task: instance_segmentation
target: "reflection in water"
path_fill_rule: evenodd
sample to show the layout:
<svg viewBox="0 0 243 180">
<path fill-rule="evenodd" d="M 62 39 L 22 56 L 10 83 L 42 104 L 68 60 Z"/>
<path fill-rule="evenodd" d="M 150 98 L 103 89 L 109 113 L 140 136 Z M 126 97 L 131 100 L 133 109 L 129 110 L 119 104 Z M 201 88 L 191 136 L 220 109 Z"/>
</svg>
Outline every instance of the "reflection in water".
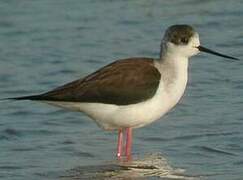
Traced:
<svg viewBox="0 0 243 180">
<path fill-rule="evenodd" d="M 128 180 L 133 179 L 152 179 L 156 178 L 161 179 L 159 178 L 168 179 L 183 179 L 187 180 L 194 179 L 199 179 L 199 177 L 193 177 L 185 175 L 185 170 L 181 169 L 173 168 L 171 167 L 166 159 L 159 154 L 150 154 L 142 159 L 134 160 L 131 162 L 120 162 L 108 163 L 103 165 L 87 166 L 81 166 L 68 171 L 63 176 L 59 177 L 64 180 L 77 179 L 115 179 L 113 180 L 120 179 L 124 179 Z"/>
</svg>

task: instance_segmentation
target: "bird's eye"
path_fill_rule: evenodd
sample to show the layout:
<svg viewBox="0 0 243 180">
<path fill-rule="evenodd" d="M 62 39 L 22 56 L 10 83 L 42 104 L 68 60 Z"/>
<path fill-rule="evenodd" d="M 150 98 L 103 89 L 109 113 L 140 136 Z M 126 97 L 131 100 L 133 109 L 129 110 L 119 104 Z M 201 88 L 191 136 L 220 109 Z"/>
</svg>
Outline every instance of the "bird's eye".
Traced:
<svg viewBox="0 0 243 180">
<path fill-rule="evenodd" d="M 186 44 L 188 43 L 188 38 L 184 37 L 181 38 L 181 43 Z"/>
</svg>

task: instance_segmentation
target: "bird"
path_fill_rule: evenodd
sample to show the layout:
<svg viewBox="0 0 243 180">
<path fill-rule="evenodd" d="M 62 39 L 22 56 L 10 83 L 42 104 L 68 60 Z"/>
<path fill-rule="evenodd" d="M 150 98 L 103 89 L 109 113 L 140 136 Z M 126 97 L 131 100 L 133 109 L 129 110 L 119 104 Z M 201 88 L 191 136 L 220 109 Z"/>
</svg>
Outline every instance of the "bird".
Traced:
<svg viewBox="0 0 243 180">
<path fill-rule="evenodd" d="M 204 52 L 227 58 L 234 60 L 240 60 L 237 58 L 222 54 L 204 47 L 200 45 L 199 35 L 192 26 L 185 24 L 176 24 L 167 28 L 161 42 L 159 58 L 139 57 L 133 57 L 124 59 L 120 59 L 113 62 L 84 77 L 71 82 L 41 94 L 7 98 L 11 100 L 29 100 L 42 102 L 69 110 L 74 111 L 82 112 L 92 119 L 104 130 L 113 131 L 118 131 L 117 146 L 116 156 L 118 160 L 123 160 L 128 161 L 132 160 L 132 138 L 133 130 L 147 125 L 159 119 L 173 108 L 179 101 L 183 95 L 188 81 L 188 72 L 189 58 L 196 55 L 200 52 Z"/>
</svg>

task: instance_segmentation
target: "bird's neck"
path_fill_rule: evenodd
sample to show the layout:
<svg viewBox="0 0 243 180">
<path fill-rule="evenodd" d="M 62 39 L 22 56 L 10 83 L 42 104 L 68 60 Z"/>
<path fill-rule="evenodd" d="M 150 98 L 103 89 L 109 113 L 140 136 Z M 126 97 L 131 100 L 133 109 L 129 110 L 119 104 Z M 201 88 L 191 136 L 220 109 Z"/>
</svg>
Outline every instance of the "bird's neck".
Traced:
<svg viewBox="0 0 243 180">
<path fill-rule="evenodd" d="M 161 54 L 159 62 L 161 64 L 162 68 L 166 68 L 162 70 L 164 70 L 171 75 L 174 74 L 179 76 L 176 78 L 180 78 L 187 77 L 188 71 L 188 58 L 179 54 L 175 53 L 166 52 L 166 53 Z"/>
<path fill-rule="evenodd" d="M 164 88 L 171 97 L 172 98 L 177 102 L 183 94 L 186 87 L 188 76 L 188 58 L 184 57 L 179 54 L 175 53 L 166 52 L 166 53 L 161 54 L 159 62 L 158 61 L 160 71 L 162 76 L 161 76 L 164 86 Z"/>
</svg>

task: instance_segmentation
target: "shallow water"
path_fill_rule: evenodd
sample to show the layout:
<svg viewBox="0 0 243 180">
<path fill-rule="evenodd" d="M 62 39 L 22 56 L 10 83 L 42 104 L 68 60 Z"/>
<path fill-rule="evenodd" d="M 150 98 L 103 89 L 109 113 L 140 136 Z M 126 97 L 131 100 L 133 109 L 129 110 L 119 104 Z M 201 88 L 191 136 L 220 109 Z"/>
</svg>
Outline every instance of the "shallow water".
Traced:
<svg viewBox="0 0 243 180">
<path fill-rule="evenodd" d="M 160 41 L 164 31 L 168 26 L 178 23 L 185 23 L 193 25 L 200 34 L 201 42 L 204 46 L 239 57 L 242 61 L 234 62 L 214 56 L 203 54 L 193 58 L 190 64 L 190 80 L 184 97 L 176 108 L 160 120 L 144 128 L 139 129 L 134 132 L 134 153 L 143 162 L 146 153 L 163 153 L 158 159 L 163 158 L 172 169 L 183 169 L 187 177 L 199 177 L 203 179 L 239 179 L 243 177 L 243 115 L 242 111 L 243 99 L 243 72 L 243 32 L 243 4 L 241 0 L 229 1 L 223 0 L 209 1 L 173 0 L 166 2 L 158 0 L 112 1 L 108 0 L 98 1 L 91 0 L 87 1 L 63 0 L 50 1 L 46 0 L 38 1 L 30 0 L 22 1 L 2 0 L 0 4 L 0 98 L 39 93 L 81 77 L 108 63 L 120 58 L 135 56 L 158 57 Z M 101 167 L 111 167 L 116 171 L 117 163 L 113 166 L 116 138 L 116 133 L 102 131 L 84 115 L 80 113 L 69 112 L 43 104 L 32 102 L 13 102 L 1 101 L 0 107 L 0 179 L 47 179 L 69 177 L 76 177 L 72 173 L 91 172 L 90 176 L 94 177 L 92 172 L 103 172 Z"/>
</svg>

